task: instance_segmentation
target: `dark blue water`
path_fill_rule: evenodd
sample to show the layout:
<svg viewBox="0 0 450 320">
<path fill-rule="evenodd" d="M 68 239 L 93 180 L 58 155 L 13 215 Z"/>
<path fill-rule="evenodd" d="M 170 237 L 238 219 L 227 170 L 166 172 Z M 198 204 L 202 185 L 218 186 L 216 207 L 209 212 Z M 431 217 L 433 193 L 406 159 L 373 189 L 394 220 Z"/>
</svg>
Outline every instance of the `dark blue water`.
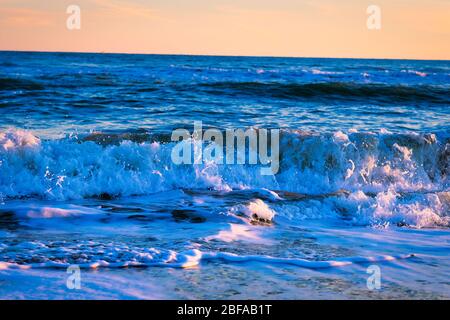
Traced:
<svg viewBox="0 0 450 320">
<path fill-rule="evenodd" d="M 397 132 L 408 130 L 427 132 L 448 131 L 450 116 L 450 61 L 359 60 L 355 59 L 316 59 L 148 55 L 0 52 L 0 128 L 12 126 L 55 134 L 77 131 L 129 131 L 137 130 L 166 131 L 182 126 L 192 126 L 193 120 L 202 120 L 205 126 L 226 127 L 240 127 L 259 126 L 322 131 L 334 131 L 338 129 L 378 130 L 384 128 Z"/>
</svg>

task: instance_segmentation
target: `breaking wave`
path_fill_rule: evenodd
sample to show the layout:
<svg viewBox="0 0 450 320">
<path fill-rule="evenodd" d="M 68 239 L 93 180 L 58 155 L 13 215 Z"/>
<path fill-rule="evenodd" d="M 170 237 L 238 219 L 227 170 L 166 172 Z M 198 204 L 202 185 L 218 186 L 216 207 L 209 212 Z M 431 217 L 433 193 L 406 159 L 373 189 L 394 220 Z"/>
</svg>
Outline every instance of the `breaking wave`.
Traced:
<svg viewBox="0 0 450 320">
<path fill-rule="evenodd" d="M 210 162 L 196 165 L 176 165 L 171 160 L 171 153 L 174 143 L 153 141 L 151 137 L 126 135 L 121 137 L 102 136 L 70 137 L 54 140 L 41 140 L 30 132 L 19 130 L 10 130 L 0 133 L 0 199 L 29 198 L 33 197 L 56 200 L 65 200 L 95 197 L 107 199 L 127 196 L 144 195 L 177 189 L 190 190 L 207 190 L 228 193 L 238 190 L 267 190 L 273 195 L 266 200 L 274 203 L 270 209 L 261 204 L 256 205 L 265 213 L 263 219 L 271 220 L 275 213 L 299 218 L 324 216 L 328 212 L 355 223 L 373 223 L 382 224 L 386 222 L 423 227 L 437 225 L 449 225 L 449 205 L 450 142 L 448 137 L 431 134 L 397 134 L 386 132 L 375 133 L 341 132 L 316 134 L 297 131 L 283 131 L 280 140 L 280 170 L 275 176 L 261 176 L 260 165 L 222 165 Z"/>
</svg>

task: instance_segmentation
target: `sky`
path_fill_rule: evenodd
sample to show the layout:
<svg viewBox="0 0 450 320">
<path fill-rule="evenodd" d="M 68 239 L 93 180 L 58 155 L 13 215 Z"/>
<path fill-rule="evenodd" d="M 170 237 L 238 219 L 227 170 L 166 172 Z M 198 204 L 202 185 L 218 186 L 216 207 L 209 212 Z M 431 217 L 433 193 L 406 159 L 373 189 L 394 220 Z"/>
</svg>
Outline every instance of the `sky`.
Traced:
<svg viewBox="0 0 450 320">
<path fill-rule="evenodd" d="M 450 60 L 450 0 L 227 0 L 10 0 L 0 0 L 0 50 L 61 51 L 184 54 L 320 57 L 378 58 L 421 59 L 439 59 Z M 368 14 L 366 9 L 371 5 L 378 5 L 381 13 L 381 30 L 372 30 L 367 27 Z M 80 29 L 69 30 L 65 24 L 70 15 L 66 12 L 68 5 L 77 5 L 80 9 Z"/>
</svg>

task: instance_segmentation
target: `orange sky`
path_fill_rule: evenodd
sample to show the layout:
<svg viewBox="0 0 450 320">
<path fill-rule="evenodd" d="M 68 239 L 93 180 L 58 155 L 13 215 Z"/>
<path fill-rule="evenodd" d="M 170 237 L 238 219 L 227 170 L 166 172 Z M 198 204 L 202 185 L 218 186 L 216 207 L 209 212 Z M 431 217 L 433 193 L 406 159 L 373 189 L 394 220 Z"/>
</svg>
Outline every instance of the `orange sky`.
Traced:
<svg viewBox="0 0 450 320">
<path fill-rule="evenodd" d="M 401 58 L 424 59 L 450 59 L 450 0 L 375 0 L 371 1 L 355 0 L 126 0 L 0 0 L 0 50 L 18 50 L 150 53 L 251 55 L 326 57 Z M 379 5 L 382 13 L 382 30 L 368 30 L 366 26 L 367 15 L 366 10 L 370 4 Z M 72 3 L 81 7 L 81 29 L 69 31 L 66 27 L 66 7 Z"/>
</svg>

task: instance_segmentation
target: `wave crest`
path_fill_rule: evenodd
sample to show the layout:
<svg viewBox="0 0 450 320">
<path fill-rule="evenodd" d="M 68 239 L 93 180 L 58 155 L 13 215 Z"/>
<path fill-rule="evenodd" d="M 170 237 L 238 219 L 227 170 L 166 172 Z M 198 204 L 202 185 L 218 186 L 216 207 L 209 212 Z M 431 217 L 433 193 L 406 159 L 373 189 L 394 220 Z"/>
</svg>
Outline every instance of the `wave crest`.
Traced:
<svg viewBox="0 0 450 320">
<path fill-rule="evenodd" d="M 391 190 L 398 192 L 419 191 L 442 191 L 448 188 L 450 145 L 448 141 L 441 141 L 433 134 L 357 133 L 312 134 L 299 131 L 283 131 L 280 142 L 280 172 L 274 176 L 261 176 L 259 165 L 221 165 L 213 163 L 194 165 L 175 165 L 171 160 L 171 153 L 174 143 L 118 141 L 111 145 L 70 138 L 55 140 L 40 140 L 29 132 L 20 130 L 10 130 L 0 134 L 0 193 L 5 197 L 21 197 L 36 196 L 61 199 L 90 197 L 106 194 L 117 196 L 138 195 L 182 188 L 228 190 L 257 188 L 314 194 L 328 193 L 343 189 L 351 191 L 380 192 Z"/>
</svg>

